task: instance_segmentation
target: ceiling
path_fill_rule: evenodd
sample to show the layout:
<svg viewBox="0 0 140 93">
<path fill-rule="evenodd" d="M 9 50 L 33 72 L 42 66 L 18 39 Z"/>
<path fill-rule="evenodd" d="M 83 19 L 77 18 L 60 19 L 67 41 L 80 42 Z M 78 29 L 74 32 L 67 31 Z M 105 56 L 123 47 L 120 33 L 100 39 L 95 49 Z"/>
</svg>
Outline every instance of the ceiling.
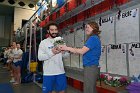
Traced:
<svg viewBox="0 0 140 93">
<path fill-rule="evenodd" d="M 32 8 L 27 5 L 31 4 L 36 5 L 36 4 L 38 1 L 39 0 L 0 0 L 0 5 L 6 5 L 10 6 L 19 7 L 31 9 L 35 9 L 35 7 Z M 20 2 L 24 2 L 22 4 L 24 3 L 26 5 L 22 6 L 18 3 Z M 10 4 L 9 1 L 12 3 L 14 1 L 15 3 L 14 4 Z"/>
</svg>

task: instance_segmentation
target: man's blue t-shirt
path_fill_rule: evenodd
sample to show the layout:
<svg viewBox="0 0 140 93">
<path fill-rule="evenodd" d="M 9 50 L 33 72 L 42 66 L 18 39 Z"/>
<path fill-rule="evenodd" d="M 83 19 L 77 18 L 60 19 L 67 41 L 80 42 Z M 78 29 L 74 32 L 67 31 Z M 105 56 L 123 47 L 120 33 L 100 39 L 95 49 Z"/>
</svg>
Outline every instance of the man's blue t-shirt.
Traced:
<svg viewBox="0 0 140 93">
<path fill-rule="evenodd" d="M 88 47 L 89 49 L 89 51 L 84 54 L 83 57 L 83 66 L 88 66 L 97 65 L 98 66 L 99 65 L 99 61 L 101 53 L 101 43 L 99 37 L 96 35 L 94 35 L 90 37 L 86 42 L 84 46 Z"/>
</svg>

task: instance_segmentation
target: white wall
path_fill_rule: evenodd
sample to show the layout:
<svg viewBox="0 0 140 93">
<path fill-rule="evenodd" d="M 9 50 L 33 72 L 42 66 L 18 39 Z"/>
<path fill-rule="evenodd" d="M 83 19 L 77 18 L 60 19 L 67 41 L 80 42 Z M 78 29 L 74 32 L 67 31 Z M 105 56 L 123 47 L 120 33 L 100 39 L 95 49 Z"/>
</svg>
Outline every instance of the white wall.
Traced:
<svg viewBox="0 0 140 93">
<path fill-rule="evenodd" d="M 19 8 L 15 7 L 14 14 L 14 30 L 15 32 L 18 28 L 19 26 L 21 28 L 22 23 L 22 19 L 29 20 L 29 18 L 36 12 L 34 10 L 28 9 Z"/>
</svg>

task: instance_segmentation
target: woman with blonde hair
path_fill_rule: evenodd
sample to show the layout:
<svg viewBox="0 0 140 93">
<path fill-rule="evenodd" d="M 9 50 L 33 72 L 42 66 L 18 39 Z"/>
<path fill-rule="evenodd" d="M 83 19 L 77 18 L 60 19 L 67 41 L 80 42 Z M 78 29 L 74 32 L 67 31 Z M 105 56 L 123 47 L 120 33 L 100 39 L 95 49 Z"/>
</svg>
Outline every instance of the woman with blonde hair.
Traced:
<svg viewBox="0 0 140 93">
<path fill-rule="evenodd" d="M 99 75 L 99 70 L 98 65 L 99 67 L 99 61 L 101 53 L 101 44 L 99 36 L 100 33 L 98 24 L 95 22 L 91 22 L 87 23 L 85 27 L 85 31 L 87 36 L 87 39 L 84 46 L 81 48 L 75 48 L 69 47 L 65 45 L 62 45 L 58 47 L 63 51 L 63 50 L 73 52 L 71 53 L 81 54 L 83 55 L 83 59 L 84 73 L 84 93 L 97 93 L 96 86 L 96 81 Z"/>
</svg>

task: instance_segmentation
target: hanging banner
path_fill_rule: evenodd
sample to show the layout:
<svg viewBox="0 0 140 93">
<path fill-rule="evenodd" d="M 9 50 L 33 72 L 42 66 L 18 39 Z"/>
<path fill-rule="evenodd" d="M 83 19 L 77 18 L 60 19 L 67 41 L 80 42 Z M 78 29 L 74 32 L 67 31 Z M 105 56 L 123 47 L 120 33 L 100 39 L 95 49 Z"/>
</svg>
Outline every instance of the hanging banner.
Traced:
<svg viewBox="0 0 140 93">
<path fill-rule="evenodd" d="M 73 21 L 68 21 L 72 23 L 70 24 L 73 24 L 77 22 L 78 20 L 78 22 L 83 20 L 84 19 L 88 18 L 92 16 L 94 16 L 101 13 L 106 11 L 110 9 L 114 6 L 115 3 L 114 0 L 104 0 L 104 1 L 88 9 L 84 11 L 84 15 L 83 17 L 83 13 L 77 15 L 69 19 L 73 19 Z M 81 2 L 81 1 L 71 0 L 68 2 L 68 3 L 61 7 L 60 12 L 57 13 L 57 17 L 59 17 L 63 15 L 65 14 L 63 13 L 65 13 L 72 10 L 72 9 L 76 8 L 76 2 Z M 123 3 L 123 4 L 128 2 L 128 0 L 119 0 L 121 1 L 117 0 L 118 3 Z M 83 3 L 87 2 L 85 1 L 87 0 L 82 0 L 82 2 Z M 95 1 L 91 0 L 92 3 L 95 3 L 93 2 Z"/>
<path fill-rule="evenodd" d="M 126 54 L 126 44 L 120 44 L 116 45 L 108 45 L 107 48 L 107 65 L 108 73 L 122 75 L 127 76 L 127 69 Z"/>
<path fill-rule="evenodd" d="M 62 6 L 60 9 L 60 16 L 64 15 L 65 11 L 65 6 Z"/>
<path fill-rule="evenodd" d="M 82 0 L 81 2 L 82 4 L 86 3 L 87 0 Z"/>
<path fill-rule="evenodd" d="M 76 14 L 73 18 L 74 20 L 74 24 L 77 23 L 77 16 Z"/>
<path fill-rule="evenodd" d="M 63 27 L 63 23 L 59 23 L 59 29 L 62 29 Z"/>
<path fill-rule="evenodd" d="M 86 3 L 86 0 L 76 0 L 76 5 L 77 7 L 82 4 Z"/>
<path fill-rule="evenodd" d="M 49 17 L 49 21 L 52 21 L 52 13 Z"/>
<path fill-rule="evenodd" d="M 65 2 L 65 0 L 57 0 L 57 7 L 59 8 L 63 6 Z"/>
<path fill-rule="evenodd" d="M 71 67 L 81 68 L 80 67 L 80 56 L 76 54 L 71 54 Z"/>
<path fill-rule="evenodd" d="M 102 2 L 97 5 L 93 6 L 90 11 L 91 11 L 91 16 L 94 16 L 108 10 L 112 8 L 113 5 L 114 7 L 114 1 L 112 0 L 106 0 Z"/>
<path fill-rule="evenodd" d="M 106 11 L 110 9 L 114 6 L 114 0 L 106 0 L 102 2 L 101 3 L 100 5 L 102 6 L 100 6 L 102 10 L 102 12 Z"/>
<path fill-rule="evenodd" d="M 129 59 L 129 68 L 130 76 L 131 78 L 134 74 L 136 77 L 140 75 L 140 43 L 133 43 L 129 44 L 129 51 L 128 49 L 129 53 L 128 52 L 129 56 L 128 55 Z"/>
<path fill-rule="evenodd" d="M 98 22 L 101 33 L 101 41 L 103 45 L 114 44 L 115 44 L 115 40 L 114 37 L 115 39 L 114 35 L 115 37 L 114 31 L 115 27 L 114 29 L 114 16 L 108 15 L 109 16 L 100 17 L 97 22 Z"/>
<path fill-rule="evenodd" d="M 130 11 L 126 10 L 128 11 L 125 10 L 120 13 L 116 15 L 116 39 L 117 43 L 128 43 L 135 42 L 139 42 L 139 8 L 135 8 L 137 9 L 128 10 Z M 125 23 L 125 25 L 121 25 L 123 24 Z"/>
<path fill-rule="evenodd" d="M 130 1 L 131 0 L 116 0 L 116 4 L 119 5 L 125 4 L 126 3 Z"/>
<path fill-rule="evenodd" d="M 60 16 L 60 10 L 56 12 L 56 18 L 59 18 Z"/>
<path fill-rule="evenodd" d="M 90 10 L 91 16 L 95 16 L 96 15 L 95 8 L 96 7 L 91 7 Z"/>
<path fill-rule="evenodd" d="M 66 27 L 66 21 L 63 21 L 61 25 L 62 27 L 62 29 Z"/>
<path fill-rule="evenodd" d="M 73 21 L 72 18 L 69 18 L 68 21 L 69 25 L 73 25 L 72 22 Z"/>
<path fill-rule="evenodd" d="M 75 8 L 76 8 L 76 0 L 70 0 L 70 2 L 68 2 L 68 11 L 70 11 Z"/>
<path fill-rule="evenodd" d="M 102 48 L 100 60 L 99 65 L 100 63 L 100 71 L 102 72 L 106 72 L 107 71 L 106 64 L 107 64 L 106 59 L 106 46 L 102 46 Z"/>
<path fill-rule="evenodd" d="M 46 24 L 45 20 L 40 23 L 40 27 L 46 26 L 44 25 Z"/>
<path fill-rule="evenodd" d="M 81 0 L 76 0 L 76 6 L 77 8 L 80 4 L 81 6 L 82 1 L 81 3 Z"/>
<path fill-rule="evenodd" d="M 85 31 L 83 30 L 83 26 L 81 25 L 79 26 L 74 29 L 75 33 L 75 47 L 80 48 L 82 48 L 84 46 L 85 38 Z"/>
<path fill-rule="evenodd" d="M 88 18 L 92 17 L 91 16 L 91 13 L 93 13 L 93 10 L 92 12 L 90 7 L 89 9 L 85 10 L 84 13 L 85 19 Z"/>
<path fill-rule="evenodd" d="M 95 8 L 95 13 L 96 15 L 102 13 L 102 3 L 99 4 L 94 6 Z"/>
<path fill-rule="evenodd" d="M 56 13 L 55 11 L 52 15 L 52 21 L 56 20 Z"/>
<path fill-rule="evenodd" d="M 81 12 L 77 15 L 77 22 L 82 21 L 85 19 L 84 12 L 85 11 Z"/>
<path fill-rule="evenodd" d="M 49 21 L 49 16 L 45 19 L 45 23 L 48 23 Z"/>
</svg>

